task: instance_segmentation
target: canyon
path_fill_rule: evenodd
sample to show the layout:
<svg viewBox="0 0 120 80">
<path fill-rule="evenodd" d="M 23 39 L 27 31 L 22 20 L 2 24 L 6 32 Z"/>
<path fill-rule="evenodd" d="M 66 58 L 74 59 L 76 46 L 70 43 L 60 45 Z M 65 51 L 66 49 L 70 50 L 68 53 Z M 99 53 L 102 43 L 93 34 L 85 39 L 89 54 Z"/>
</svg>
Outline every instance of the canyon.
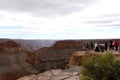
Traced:
<svg viewBox="0 0 120 80">
<path fill-rule="evenodd" d="M 36 42 L 35 45 L 33 40 L 33 43 L 32 43 L 28 41 L 28 43 L 23 41 L 21 40 L 18 41 L 10 39 L 0 39 L 0 80 L 15 80 L 21 77 L 26 75 L 37 74 L 47 71 L 51 70 L 52 69 L 60 69 L 64 70 L 68 65 L 72 55 L 77 51 L 83 51 L 89 50 L 87 49 L 86 48 L 86 43 L 90 43 L 93 42 L 93 44 L 96 42 L 104 41 L 109 43 L 109 40 L 75 40 L 62 40 L 56 41 L 58 40 L 53 40 L 47 41 L 46 45 L 42 45 L 42 46 L 43 47 L 37 46 L 42 44 L 42 42 Z M 89 49 L 91 50 L 93 50 L 94 49 L 90 47 Z M 32 47 L 33 48 L 29 47 L 34 44 Z M 37 48 L 34 48 L 36 44 Z"/>
</svg>

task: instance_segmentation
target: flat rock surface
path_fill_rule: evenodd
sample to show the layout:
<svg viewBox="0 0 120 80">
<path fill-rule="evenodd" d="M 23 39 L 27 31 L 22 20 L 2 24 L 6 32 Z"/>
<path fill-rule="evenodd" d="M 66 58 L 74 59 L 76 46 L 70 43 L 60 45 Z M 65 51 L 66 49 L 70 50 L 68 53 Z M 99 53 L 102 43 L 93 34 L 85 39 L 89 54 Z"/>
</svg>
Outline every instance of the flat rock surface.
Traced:
<svg viewBox="0 0 120 80">
<path fill-rule="evenodd" d="M 58 69 L 46 71 L 42 73 L 35 75 L 31 75 L 22 77 L 16 80 L 79 80 L 79 72 L 80 71 L 76 71 L 78 70 L 80 70 L 80 67 L 77 67 L 77 68 L 78 69 L 76 70 L 77 69 L 73 69 L 76 67 L 70 67 L 72 68 L 65 70 Z"/>
</svg>

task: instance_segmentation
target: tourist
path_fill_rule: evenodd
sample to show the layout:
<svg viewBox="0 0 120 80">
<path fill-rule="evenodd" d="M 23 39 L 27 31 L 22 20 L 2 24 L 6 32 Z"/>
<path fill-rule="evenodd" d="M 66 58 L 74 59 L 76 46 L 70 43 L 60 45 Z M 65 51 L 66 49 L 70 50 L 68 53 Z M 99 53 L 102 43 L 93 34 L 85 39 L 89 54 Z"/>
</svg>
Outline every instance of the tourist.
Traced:
<svg viewBox="0 0 120 80">
<path fill-rule="evenodd" d="M 96 42 L 95 44 L 95 50 L 96 52 L 100 52 L 99 46 Z"/>
<path fill-rule="evenodd" d="M 90 42 L 90 47 L 92 51 L 94 47 L 94 46 L 93 42 Z"/>
<path fill-rule="evenodd" d="M 119 54 L 120 52 L 120 41 L 119 43 Z"/>
<path fill-rule="evenodd" d="M 114 42 L 115 51 L 118 51 L 119 42 L 116 40 Z"/>
<path fill-rule="evenodd" d="M 110 40 L 109 50 L 113 50 L 114 48 L 113 42 L 114 41 Z"/>
<path fill-rule="evenodd" d="M 108 45 L 105 41 L 105 51 L 107 51 L 108 47 Z"/>
<path fill-rule="evenodd" d="M 99 51 L 104 52 L 105 48 L 105 44 L 101 43 L 100 45 L 99 43 L 100 49 L 101 50 Z"/>
<path fill-rule="evenodd" d="M 87 42 L 86 47 L 88 51 L 89 49 L 89 44 Z"/>
</svg>

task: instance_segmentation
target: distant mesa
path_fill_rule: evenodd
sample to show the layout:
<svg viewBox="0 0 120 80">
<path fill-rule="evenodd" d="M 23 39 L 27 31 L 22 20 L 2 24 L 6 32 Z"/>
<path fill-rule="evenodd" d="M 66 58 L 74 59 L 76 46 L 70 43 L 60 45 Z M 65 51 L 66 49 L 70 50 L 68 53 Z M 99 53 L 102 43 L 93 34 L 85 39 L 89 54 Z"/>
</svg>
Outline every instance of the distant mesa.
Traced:
<svg viewBox="0 0 120 80">
<path fill-rule="evenodd" d="M 80 40 L 76 41 L 78 40 L 65 40 L 63 41 L 58 41 L 51 47 L 54 49 L 82 49 L 84 44 L 83 41 L 78 41 Z"/>
</svg>

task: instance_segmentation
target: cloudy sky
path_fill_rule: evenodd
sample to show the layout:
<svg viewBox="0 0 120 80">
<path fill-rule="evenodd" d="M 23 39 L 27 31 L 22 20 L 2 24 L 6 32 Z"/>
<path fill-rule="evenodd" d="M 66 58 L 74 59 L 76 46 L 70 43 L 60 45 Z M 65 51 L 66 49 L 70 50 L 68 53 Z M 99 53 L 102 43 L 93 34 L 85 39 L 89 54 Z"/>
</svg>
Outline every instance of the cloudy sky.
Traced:
<svg viewBox="0 0 120 80">
<path fill-rule="evenodd" d="M 111 38 L 120 38 L 119 33 L 120 35 L 120 0 L 0 0 L 0 38 L 4 38 L 23 39 L 92 39 Z"/>
</svg>

